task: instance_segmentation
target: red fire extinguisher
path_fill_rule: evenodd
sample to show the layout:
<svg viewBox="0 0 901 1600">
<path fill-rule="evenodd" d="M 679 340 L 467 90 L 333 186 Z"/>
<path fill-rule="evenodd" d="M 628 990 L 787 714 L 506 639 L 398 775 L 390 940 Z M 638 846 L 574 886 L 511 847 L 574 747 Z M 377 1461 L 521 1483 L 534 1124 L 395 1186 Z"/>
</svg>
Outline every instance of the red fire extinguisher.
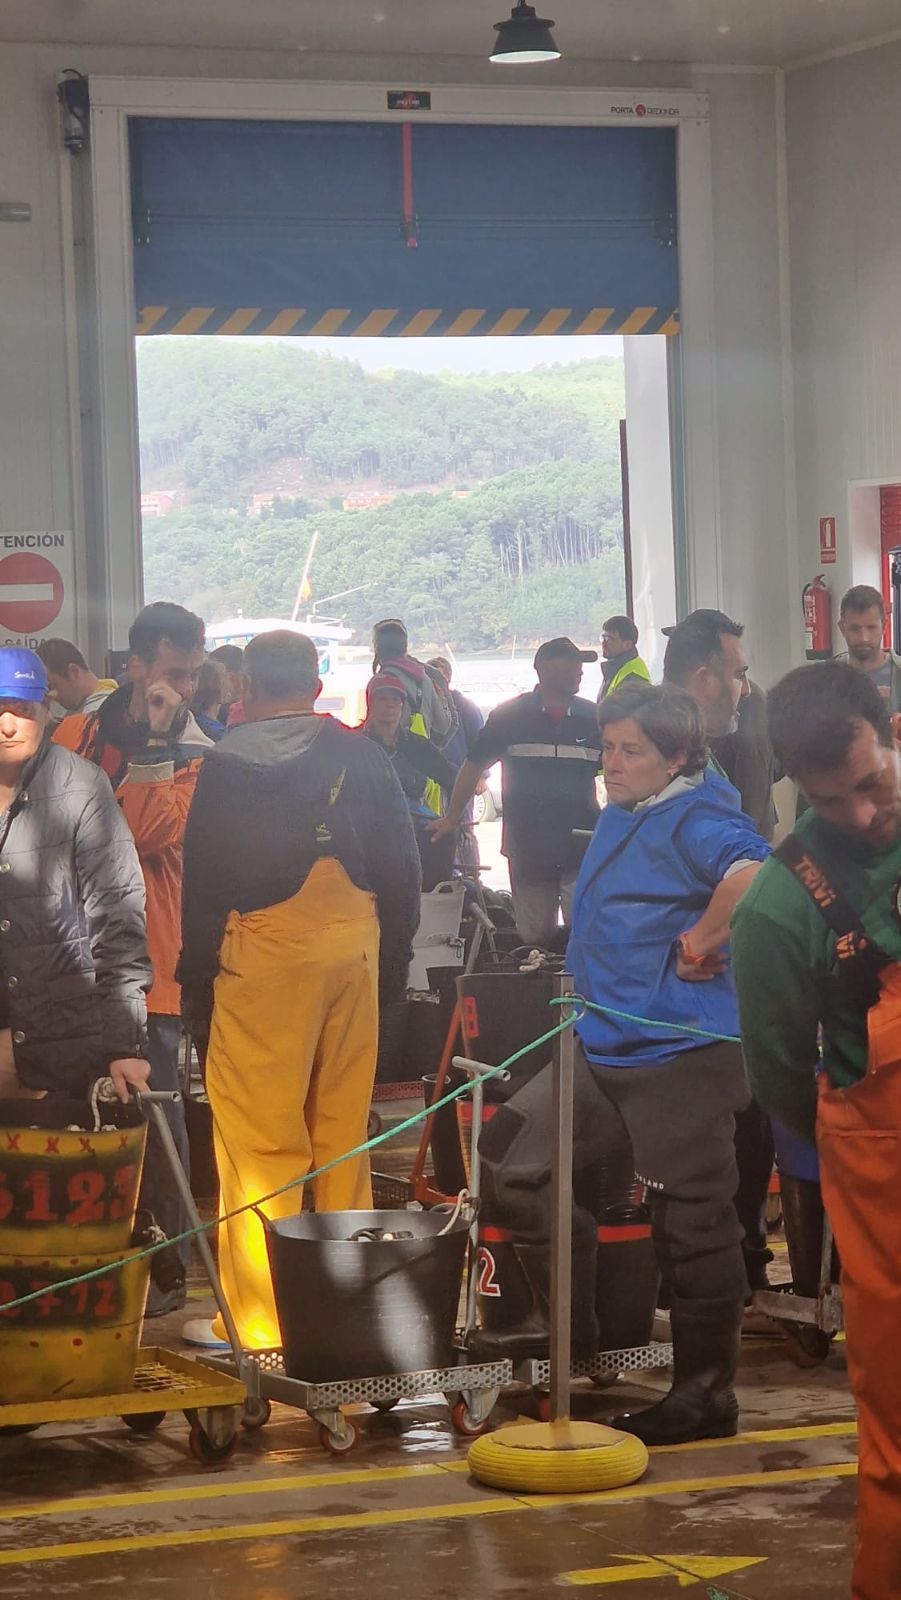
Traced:
<svg viewBox="0 0 901 1600">
<path fill-rule="evenodd" d="M 823 575 L 819 574 L 814 581 L 803 587 L 802 598 L 806 656 L 809 661 L 832 659 L 832 649 L 831 596 Z"/>
</svg>

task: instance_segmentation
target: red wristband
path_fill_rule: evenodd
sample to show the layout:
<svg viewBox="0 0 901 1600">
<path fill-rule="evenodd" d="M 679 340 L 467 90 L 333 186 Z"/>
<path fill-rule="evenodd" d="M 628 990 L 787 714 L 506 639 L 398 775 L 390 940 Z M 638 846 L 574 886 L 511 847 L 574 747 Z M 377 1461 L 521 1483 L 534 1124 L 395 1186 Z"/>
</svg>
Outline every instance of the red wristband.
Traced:
<svg viewBox="0 0 901 1600">
<path fill-rule="evenodd" d="M 706 956 L 692 953 L 689 942 L 690 937 L 689 933 L 682 933 L 676 941 L 678 951 L 683 961 L 690 966 L 699 966 L 704 964 Z"/>
</svg>

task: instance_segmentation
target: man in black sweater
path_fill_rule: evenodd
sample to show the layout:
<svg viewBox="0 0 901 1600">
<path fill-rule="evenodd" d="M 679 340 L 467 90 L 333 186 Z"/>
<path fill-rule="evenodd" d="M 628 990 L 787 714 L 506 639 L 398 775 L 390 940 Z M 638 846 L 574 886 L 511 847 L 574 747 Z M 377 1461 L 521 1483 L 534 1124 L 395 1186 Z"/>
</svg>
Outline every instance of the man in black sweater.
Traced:
<svg viewBox="0 0 901 1600">
<path fill-rule="evenodd" d="M 388 759 L 376 745 L 312 709 L 321 687 L 315 646 L 304 636 L 280 631 L 258 636 L 245 650 L 244 703 L 247 719 L 211 752 L 200 776 L 184 839 L 183 950 L 178 972 L 187 1016 L 194 1031 L 211 1021 L 206 1067 L 224 1212 L 247 1204 L 340 1157 L 365 1140 L 377 1048 L 379 1004 L 402 998 L 419 912 L 420 864 L 405 799 Z M 219 1264 L 225 1291 L 245 1347 L 270 1348 L 281 1343 L 260 1221 L 251 1211 L 222 1225 Z M 368 1158 L 356 1156 L 314 1181 L 315 1204 L 322 1211 L 372 1207 Z M 293 1188 L 264 1207 L 271 1219 L 298 1212 L 301 1193 Z M 184 1329 L 189 1342 L 211 1345 L 225 1332 L 217 1322 Z"/>
</svg>

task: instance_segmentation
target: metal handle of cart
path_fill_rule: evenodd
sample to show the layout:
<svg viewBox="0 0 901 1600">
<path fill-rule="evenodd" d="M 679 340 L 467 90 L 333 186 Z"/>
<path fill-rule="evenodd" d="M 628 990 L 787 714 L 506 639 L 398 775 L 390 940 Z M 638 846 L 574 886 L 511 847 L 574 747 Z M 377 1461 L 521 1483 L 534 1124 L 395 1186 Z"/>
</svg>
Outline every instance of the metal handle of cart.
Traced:
<svg viewBox="0 0 901 1600">
<path fill-rule="evenodd" d="M 199 1230 L 194 1235 L 194 1240 L 210 1284 L 233 1354 L 238 1374 L 247 1385 L 251 1398 L 256 1398 L 256 1394 L 251 1394 L 252 1373 L 246 1374 L 242 1348 L 237 1329 L 225 1296 L 207 1234 L 202 1228 L 202 1222 L 170 1128 L 162 1108 L 166 1104 L 179 1104 L 183 1096 L 177 1091 L 136 1091 L 134 1097 L 141 1113 L 153 1122 L 161 1141 L 191 1228 Z"/>
</svg>

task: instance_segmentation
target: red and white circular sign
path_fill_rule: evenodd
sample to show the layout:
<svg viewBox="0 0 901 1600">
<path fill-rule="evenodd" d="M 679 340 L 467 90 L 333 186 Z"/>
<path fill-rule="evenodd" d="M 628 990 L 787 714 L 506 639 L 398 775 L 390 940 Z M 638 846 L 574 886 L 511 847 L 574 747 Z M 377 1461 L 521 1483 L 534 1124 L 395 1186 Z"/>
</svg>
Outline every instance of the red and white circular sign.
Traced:
<svg viewBox="0 0 901 1600">
<path fill-rule="evenodd" d="M 47 628 L 59 614 L 64 601 L 64 582 L 58 569 L 47 557 L 31 552 L 18 552 L 0 559 L 0 625 L 11 634 L 36 634 Z"/>
</svg>

